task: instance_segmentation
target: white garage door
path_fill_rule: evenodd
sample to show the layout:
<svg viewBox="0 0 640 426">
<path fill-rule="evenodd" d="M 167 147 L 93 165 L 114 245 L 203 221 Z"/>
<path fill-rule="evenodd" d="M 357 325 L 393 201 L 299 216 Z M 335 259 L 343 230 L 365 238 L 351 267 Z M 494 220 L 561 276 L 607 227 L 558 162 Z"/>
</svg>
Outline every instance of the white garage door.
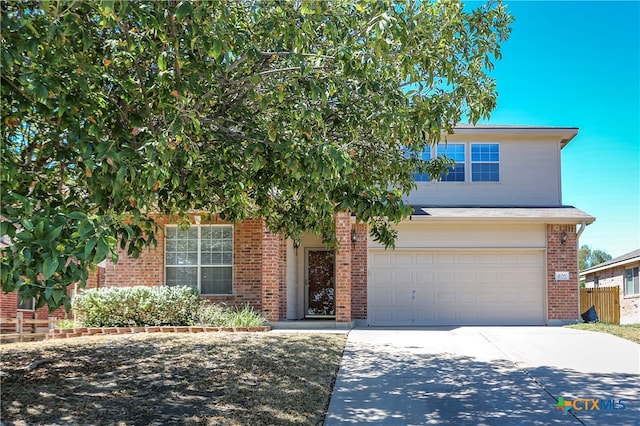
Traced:
<svg viewBox="0 0 640 426">
<path fill-rule="evenodd" d="M 514 251 L 502 250 L 480 251 L 450 251 L 406 250 L 382 251 L 372 250 L 370 258 L 369 295 L 369 325 L 535 325 L 544 324 L 544 286 L 545 280 L 544 251 Z"/>
</svg>

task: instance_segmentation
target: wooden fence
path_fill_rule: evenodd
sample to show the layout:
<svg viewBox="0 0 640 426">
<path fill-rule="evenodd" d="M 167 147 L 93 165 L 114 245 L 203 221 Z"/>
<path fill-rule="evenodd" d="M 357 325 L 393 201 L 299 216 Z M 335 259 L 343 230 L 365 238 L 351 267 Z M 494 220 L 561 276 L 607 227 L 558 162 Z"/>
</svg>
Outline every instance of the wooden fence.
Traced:
<svg viewBox="0 0 640 426">
<path fill-rule="evenodd" d="M 580 288 L 580 314 L 585 312 L 592 306 L 594 306 L 600 322 L 615 324 L 620 324 L 620 312 L 619 287 L 584 288 Z"/>
<path fill-rule="evenodd" d="M 24 312 L 18 312 L 15 318 L 0 318 L 0 328 L 2 332 L 0 334 L 0 341 L 19 341 L 43 339 L 45 338 L 49 330 L 55 328 L 58 318 L 54 317 L 50 317 L 47 319 L 38 319 L 24 318 Z"/>
</svg>

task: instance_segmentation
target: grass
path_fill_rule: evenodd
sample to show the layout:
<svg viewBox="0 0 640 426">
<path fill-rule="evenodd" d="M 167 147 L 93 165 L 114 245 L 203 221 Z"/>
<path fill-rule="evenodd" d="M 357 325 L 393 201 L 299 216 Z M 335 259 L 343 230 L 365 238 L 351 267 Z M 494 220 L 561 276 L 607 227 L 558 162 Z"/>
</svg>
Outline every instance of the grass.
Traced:
<svg viewBox="0 0 640 426">
<path fill-rule="evenodd" d="M 346 340 L 346 335 L 275 334 L 271 333 L 199 333 L 195 334 L 142 334 L 87 337 L 54 341 L 8 344 L 0 346 L 1 390 L 1 416 L 3 425 L 51 424 L 97 424 L 133 425 L 144 424 L 227 425 L 282 425 L 287 424 L 322 425 Z"/>
<path fill-rule="evenodd" d="M 593 331 L 611 334 L 631 341 L 640 344 L 640 324 L 620 325 L 601 323 L 583 323 L 568 326 L 567 327 L 576 329 Z"/>
</svg>

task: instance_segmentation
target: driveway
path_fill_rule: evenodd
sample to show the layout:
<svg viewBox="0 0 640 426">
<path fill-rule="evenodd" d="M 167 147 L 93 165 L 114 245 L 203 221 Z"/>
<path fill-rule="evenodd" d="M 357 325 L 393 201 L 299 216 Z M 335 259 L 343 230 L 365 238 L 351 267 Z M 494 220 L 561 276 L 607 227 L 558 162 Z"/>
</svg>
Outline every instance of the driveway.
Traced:
<svg viewBox="0 0 640 426">
<path fill-rule="evenodd" d="M 403 329 L 376 328 L 354 329 L 350 333 L 325 422 L 325 426 L 353 424 L 408 425 L 440 424 L 461 425 L 539 425 L 556 424 L 579 425 L 625 425 L 640 424 L 640 345 L 606 334 L 555 327 L 452 327 L 446 328 Z M 555 408 L 559 397 L 576 406 L 567 413 Z"/>
</svg>

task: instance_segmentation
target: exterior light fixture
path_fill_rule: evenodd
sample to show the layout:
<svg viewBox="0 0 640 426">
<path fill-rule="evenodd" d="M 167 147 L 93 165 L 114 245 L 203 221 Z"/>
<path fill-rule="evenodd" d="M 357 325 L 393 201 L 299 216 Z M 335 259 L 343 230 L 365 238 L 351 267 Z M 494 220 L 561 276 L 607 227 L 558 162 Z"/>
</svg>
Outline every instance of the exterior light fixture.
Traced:
<svg viewBox="0 0 640 426">
<path fill-rule="evenodd" d="M 565 231 L 564 230 L 561 236 L 561 244 L 566 244 L 568 236 L 567 232 Z"/>
<path fill-rule="evenodd" d="M 351 232 L 351 240 L 354 244 L 355 243 L 357 242 L 359 237 L 357 233 L 355 228 L 353 228 Z"/>
</svg>

